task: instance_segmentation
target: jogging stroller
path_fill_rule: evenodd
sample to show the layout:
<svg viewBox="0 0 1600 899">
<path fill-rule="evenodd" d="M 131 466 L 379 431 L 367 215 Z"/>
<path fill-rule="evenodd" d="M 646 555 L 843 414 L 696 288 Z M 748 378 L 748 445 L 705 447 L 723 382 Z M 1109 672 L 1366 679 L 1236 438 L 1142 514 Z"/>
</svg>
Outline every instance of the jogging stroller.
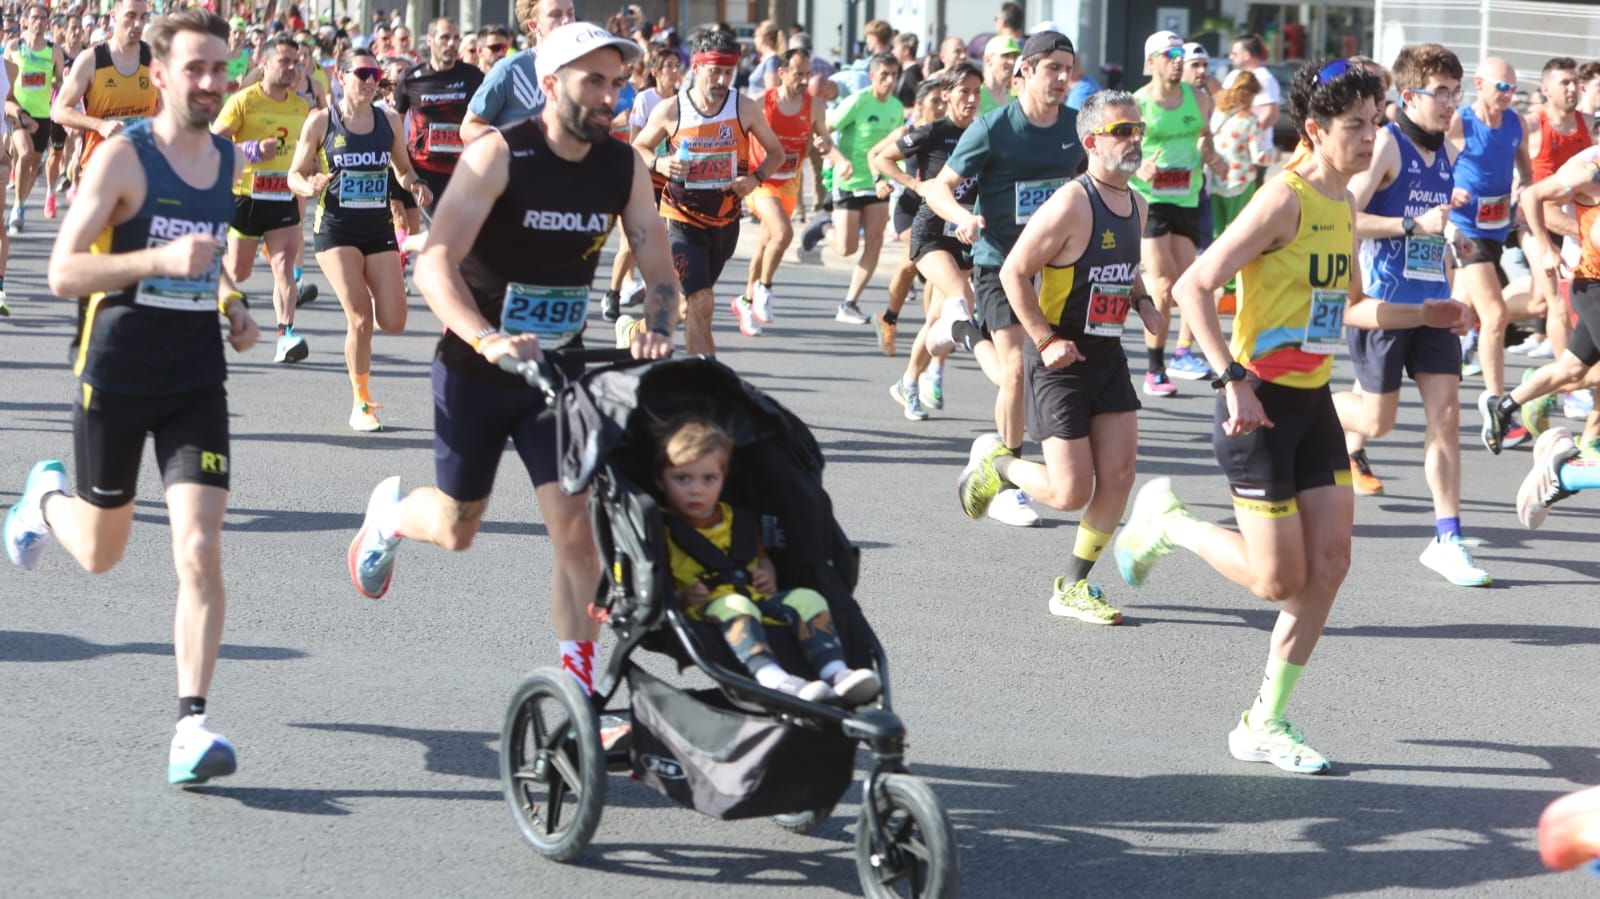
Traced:
<svg viewBox="0 0 1600 899">
<path fill-rule="evenodd" d="M 615 633 L 615 645 L 588 698 L 571 676 L 552 666 L 527 676 L 512 699 L 503 726 L 500 753 L 504 792 L 520 832 L 539 853 L 560 862 L 577 857 L 597 831 L 609 771 L 631 771 L 643 784 L 686 806 L 725 820 L 769 815 L 785 830 L 805 834 L 825 822 L 853 779 L 858 742 L 870 750 L 855 841 L 858 873 L 867 896 L 956 896 L 960 865 L 952 828 L 933 791 L 904 768 L 904 727 L 890 707 L 889 677 L 883 650 L 853 597 L 859 555 L 833 518 L 830 499 L 821 486 L 822 454 L 810 432 L 794 415 L 715 360 L 693 356 L 646 363 L 625 362 L 626 351 L 592 350 L 565 353 L 559 363 L 504 363 L 549 396 L 557 421 L 560 487 L 570 495 L 589 489 L 594 532 L 605 572 L 593 607 Z M 883 691 L 875 704 L 854 709 L 802 700 L 761 686 L 740 667 L 716 626 L 686 616 L 673 587 L 660 512 L 646 485 L 652 484 L 653 424 L 689 412 L 701 413 L 725 428 L 737 444 L 722 498 L 760 519 L 761 538 L 784 587 L 810 587 L 825 596 L 849 665 L 875 669 Z M 629 657 L 640 647 L 671 656 L 681 672 L 692 665 L 714 681 L 714 689 L 682 689 L 639 668 Z M 769 628 L 771 648 L 787 670 L 810 671 L 789 628 Z M 610 750 L 602 749 L 600 716 L 631 715 L 632 732 Z M 629 686 L 628 710 L 605 709 L 624 681 Z M 574 363 L 615 362 L 575 377 Z"/>
</svg>

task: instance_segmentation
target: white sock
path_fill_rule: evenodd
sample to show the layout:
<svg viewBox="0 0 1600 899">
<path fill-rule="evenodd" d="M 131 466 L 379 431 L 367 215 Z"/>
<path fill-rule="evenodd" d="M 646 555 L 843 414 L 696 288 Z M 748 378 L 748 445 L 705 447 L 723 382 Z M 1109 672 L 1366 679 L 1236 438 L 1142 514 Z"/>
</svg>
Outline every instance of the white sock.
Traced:
<svg viewBox="0 0 1600 899">
<path fill-rule="evenodd" d="M 577 681 L 587 696 L 593 692 L 593 662 L 595 651 L 594 641 L 560 640 L 559 644 L 561 657 L 561 667 Z"/>
<path fill-rule="evenodd" d="M 1186 511 L 1168 513 L 1162 520 L 1166 536 L 1176 546 L 1192 551 L 1197 551 L 1209 523 L 1199 519 Z"/>
<path fill-rule="evenodd" d="M 380 538 L 387 541 L 395 540 L 401 536 L 398 532 L 401 501 L 383 505 L 375 517 L 375 522 Z"/>
<path fill-rule="evenodd" d="M 770 689 L 777 689 L 791 676 L 781 666 L 774 663 L 770 663 L 760 667 L 752 673 L 759 684 Z"/>
<path fill-rule="evenodd" d="M 843 661 L 835 660 L 823 666 L 819 673 L 820 678 L 830 683 L 836 682 L 841 676 L 849 673 L 850 669 Z"/>
</svg>

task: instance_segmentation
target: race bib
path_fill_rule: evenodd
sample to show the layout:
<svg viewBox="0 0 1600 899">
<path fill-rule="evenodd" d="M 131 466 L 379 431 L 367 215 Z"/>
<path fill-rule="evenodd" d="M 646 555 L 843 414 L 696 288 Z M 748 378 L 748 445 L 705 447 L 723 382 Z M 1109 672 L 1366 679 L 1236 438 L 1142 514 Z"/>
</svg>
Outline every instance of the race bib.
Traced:
<svg viewBox="0 0 1600 899">
<path fill-rule="evenodd" d="M 1120 337 L 1123 332 L 1125 319 L 1131 306 L 1131 285 L 1091 284 L 1084 330 L 1086 335 L 1102 337 Z"/>
<path fill-rule="evenodd" d="M 1024 225 L 1038 209 L 1052 196 L 1054 192 L 1067 181 L 1063 178 L 1023 181 L 1015 183 L 1015 220 L 1018 225 Z"/>
<path fill-rule="evenodd" d="M 218 312 L 217 286 L 222 264 L 222 248 L 219 243 L 211 265 L 198 277 L 193 279 L 171 278 L 149 278 L 141 280 L 136 287 L 134 303 L 140 306 L 186 312 L 208 312 L 214 315 Z M 172 242 L 165 239 L 151 238 L 146 247 L 156 249 Z"/>
<path fill-rule="evenodd" d="M 1193 170 L 1186 168 L 1176 168 L 1174 169 L 1158 169 L 1150 182 L 1152 196 L 1165 198 L 1186 196 L 1190 191 Z"/>
<path fill-rule="evenodd" d="M 943 225 L 942 236 L 949 238 L 957 238 L 958 226 L 954 223 L 946 221 Z"/>
<path fill-rule="evenodd" d="M 428 154 L 459 154 L 463 152 L 464 145 L 460 135 L 460 125 L 449 123 L 429 123 L 425 141 Z"/>
<path fill-rule="evenodd" d="M 1425 235 L 1413 235 L 1405 239 L 1404 275 L 1409 279 L 1438 282 L 1442 283 L 1446 281 L 1445 268 L 1445 255 L 1447 244 L 1443 236 Z"/>
<path fill-rule="evenodd" d="M 684 182 L 685 188 L 691 190 L 726 190 L 735 178 L 736 156 L 732 151 L 715 153 L 689 153 L 687 157 L 682 157 L 685 165 Z"/>
<path fill-rule="evenodd" d="M 21 74 L 18 86 L 27 89 L 43 89 L 46 85 L 46 73 L 41 71 L 35 72 L 25 72 Z"/>
<path fill-rule="evenodd" d="M 388 169 L 366 171 L 346 170 L 341 173 L 338 195 L 341 207 L 347 209 L 388 209 Z"/>
<path fill-rule="evenodd" d="M 252 175 L 250 194 L 251 200 L 280 201 L 286 201 L 294 199 L 289 187 L 287 173 L 279 172 L 257 172 Z"/>
<path fill-rule="evenodd" d="M 1478 205 L 1476 223 L 1477 228 L 1484 230 L 1494 230 L 1506 227 L 1510 224 L 1511 216 L 1510 194 L 1496 197 L 1480 197 Z"/>
<path fill-rule="evenodd" d="M 1332 355 L 1345 345 L 1343 330 L 1343 318 L 1348 296 L 1347 291 L 1314 288 L 1307 322 L 1300 348 L 1306 353 L 1322 355 Z"/>
<path fill-rule="evenodd" d="M 589 310 L 589 290 L 587 286 L 564 287 L 545 287 L 508 281 L 503 304 L 500 330 L 507 335 L 535 334 L 547 348 L 560 348 L 583 331 Z"/>
</svg>

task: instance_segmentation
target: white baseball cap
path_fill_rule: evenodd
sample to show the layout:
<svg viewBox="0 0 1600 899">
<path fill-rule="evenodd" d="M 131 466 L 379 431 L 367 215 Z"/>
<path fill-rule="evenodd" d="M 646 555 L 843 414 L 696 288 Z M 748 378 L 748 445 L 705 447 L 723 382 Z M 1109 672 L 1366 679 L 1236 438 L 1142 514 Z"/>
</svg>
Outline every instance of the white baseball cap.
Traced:
<svg viewBox="0 0 1600 899">
<path fill-rule="evenodd" d="M 1210 56 L 1208 51 L 1204 45 L 1197 42 L 1191 42 L 1183 44 L 1184 56 L 1184 61 L 1186 64 L 1198 59 L 1209 60 Z"/>
<path fill-rule="evenodd" d="M 1184 44 L 1182 37 L 1171 31 L 1158 31 L 1147 38 L 1144 47 L 1144 57 L 1148 58 L 1173 48 L 1182 48 Z"/>
<path fill-rule="evenodd" d="M 637 43 L 627 38 L 617 36 L 603 28 L 588 22 L 574 22 L 555 29 L 541 39 L 538 45 L 535 67 L 537 77 L 542 79 L 587 54 L 603 47 L 615 47 L 621 54 L 625 65 L 638 59 L 643 52 Z"/>
</svg>

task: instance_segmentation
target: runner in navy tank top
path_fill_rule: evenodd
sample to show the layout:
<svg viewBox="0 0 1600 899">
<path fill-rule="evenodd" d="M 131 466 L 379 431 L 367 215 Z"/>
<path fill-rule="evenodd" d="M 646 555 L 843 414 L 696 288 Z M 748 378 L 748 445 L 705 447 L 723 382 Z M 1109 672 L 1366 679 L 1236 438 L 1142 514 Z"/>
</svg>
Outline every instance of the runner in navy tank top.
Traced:
<svg viewBox="0 0 1600 899">
<path fill-rule="evenodd" d="M 561 643 L 562 664 L 586 690 L 590 689 L 598 625 L 585 613 L 598 581 L 599 558 L 591 536 L 585 496 L 566 496 L 556 481 L 557 452 L 553 419 L 540 420 L 545 406 L 542 394 L 497 368 L 501 358 L 538 359 L 544 350 L 578 346 L 589 311 L 589 294 L 602 246 L 619 219 L 647 284 L 644 328 L 631 338 L 634 358 L 662 358 L 671 352 L 672 324 L 682 296 L 647 170 L 632 148 L 609 137 L 611 111 L 639 46 L 584 22 L 555 28 L 540 44 L 536 68 L 548 101 L 537 118 L 478 138 L 466 146 L 417 263 L 416 282 L 429 306 L 447 328 L 433 362 L 436 485 L 401 495 L 397 476 L 374 489 L 362 528 L 349 547 L 348 563 L 353 583 L 363 596 L 380 598 L 389 586 L 401 535 L 458 551 L 470 546 L 489 500 L 499 460 L 509 438 L 528 471 L 555 554 L 551 599 L 554 630 Z"/>
<path fill-rule="evenodd" d="M 1356 236 L 1361 239 L 1359 265 L 1366 295 L 1392 303 L 1410 305 L 1450 300 L 1451 256 L 1444 232 L 1450 209 L 1465 203 L 1465 196 L 1454 196 L 1453 149 L 1445 135 L 1461 97 L 1462 66 L 1454 53 L 1435 43 L 1403 48 L 1396 60 L 1393 77 L 1404 101 L 1396 120 L 1379 131 L 1370 168 L 1349 182 L 1356 209 Z M 1436 531 L 1419 561 L 1457 586 L 1487 586 L 1493 579 L 1477 565 L 1461 533 L 1460 506 L 1459 390 L 1461 375 L 1461 349 L 1455 329 L 1420 325 L 1379 330 L 1345 329 L 1357 380 L 1356 389 L 1333 395 L 1352 464 L 1352 479 L 1358 493 L 1382 493 L 1382 483 L 1372 473 L 1365 454 L 1365 441 L 1388 434 L 1395 426 L 1402 376 L 1409 375 L 1417 383 L 1427 421 L 1424 443 L 1427 482 L 1433 499 Z"/>
<path fill-rule="evenodd" d="M 1459 236 L 1455 243 L 1458 260 L 1453 295 L 1471 304 L 1480 320 L 1476 349 L 1482 364 L 1485 385 L 1492 394 L 1504 393 L 1505 328 L 1508 322 L 1530 317 L 1531 293 L 1518 292 L 1515 308 L 1508 311 L 1504 288 L 1508 282 L 1499 264 L 1514 216 L 1512 189 L 1513 173 L 1520 174 L 1520 184 L 1531 184 L 1533 180 L 1523 120 L 1511 107 L 1518 79 L 1515 70 L 1503 59 L 1489 56 L 1478 65 L 1475 80 L 1477 98 L 1472 105 L 1460 110 L 1447 135 L 1458 152 L 1455 167 L 1456 189 L 1467 201 L 1451 212 L 1451 221 Z"/>
</svg>

